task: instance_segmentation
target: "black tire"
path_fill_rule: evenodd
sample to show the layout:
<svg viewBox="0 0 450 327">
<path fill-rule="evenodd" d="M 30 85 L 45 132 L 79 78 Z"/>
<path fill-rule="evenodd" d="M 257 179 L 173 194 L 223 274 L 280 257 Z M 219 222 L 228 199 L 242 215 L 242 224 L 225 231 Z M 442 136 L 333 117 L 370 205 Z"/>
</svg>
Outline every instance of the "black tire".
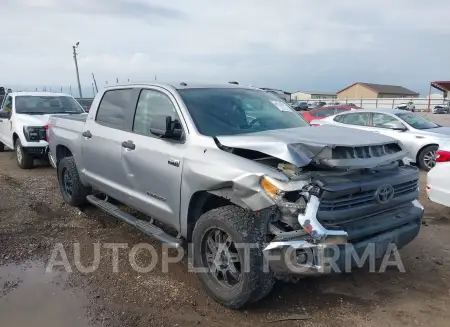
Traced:
<svg viewBox="0 0 450 327">
<path fill-rule="evenodd" d="M 430 154 L 434 153 L 434 158 L 438 147 L 437 145 L 431 145 L 426 147 L 421 150 L 418 156 L 418 163 L 421 169 L 428 171 L 435 166 L 435 161 L 431 164 L 429 160 L 428 161 Z"/>
<path fill-rule="evenodd" d="M 219 303 L 229 308 L 237 309 L 257 301 L 269 294 L 273 287 L 275 280 L 272 273 L 263 271 L 264 261 L 262 250 L 264 239 L 264 233 L 261 219 L 257 219 L 253 213 L 234 205 L 228 205 L 204 213 L 197 222 L 194 229 L 192 240 L 194 248 L 193 255 L 194 267 L 207 267 L 208 272 L 197 273 L 197 276 L 204 286 L 209 295 Z M 245 249 L 240 247 L 234 249 L 240 260 L 239 267 L 249 267 L 249 270 L 241 269 L 239 281 L 235 285 L 229 286 L 225 286 L 219 280 L 208 268 L 205 249 L 206 245 L 206 240 L 212 231 L 217 229 L 221 230 L 229 236 L 233 244 L 257 244 L 259 248 L 249 248 L 248 262 L 244 262 L 245 256 Z"/>
<path fill-rule="evenodd" d="M 73 157 L 64 157 L 59 163 L 57 167 L 57 173 L 61 194 L 65 202 L 72 206 L 77 207 L 82 207 L 88 204 L 88 202 L 86 198 L 89 193 L 89 189 L 87 188 L 81 183 L 75 161 Z M 68 178 L 70 178 L 71 183 L 69 192 L 68 185 Z"/>
<path fill-rule="evenodd" d="M 1 141 L 0 143 L 0 152 L 4 152 L 5 150 L 5 146 Z"/>
<path fill-rule="evenodd" d="M 34 167 L 34 157 L 25 152 L 23 149 L 20 139 L 16 139 L 14 146 L 18 166 L 22 169 L 30 169 Z"/>
</svg>

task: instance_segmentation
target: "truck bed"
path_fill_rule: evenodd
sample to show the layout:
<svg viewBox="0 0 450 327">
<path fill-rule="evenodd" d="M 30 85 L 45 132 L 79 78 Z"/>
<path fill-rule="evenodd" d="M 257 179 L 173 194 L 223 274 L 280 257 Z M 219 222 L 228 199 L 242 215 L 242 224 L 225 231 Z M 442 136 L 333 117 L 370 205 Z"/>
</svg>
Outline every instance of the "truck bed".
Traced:
<svg viewBox="0 0 450 327">
<path fill-rule="evenodd" d="M 50 154 L 57 163 L 57 151 L 56 147 L 57 145 L 65 147 L 71 151 L 75 158 L 79 155 L 81 146 L 80 142 L 81 136 L 88 114 L 84 113 L 85 114 L 67 115 L 57 115 L 50 117 L 48 134 L 49 136 L 49 144 Z"/>
</svg>

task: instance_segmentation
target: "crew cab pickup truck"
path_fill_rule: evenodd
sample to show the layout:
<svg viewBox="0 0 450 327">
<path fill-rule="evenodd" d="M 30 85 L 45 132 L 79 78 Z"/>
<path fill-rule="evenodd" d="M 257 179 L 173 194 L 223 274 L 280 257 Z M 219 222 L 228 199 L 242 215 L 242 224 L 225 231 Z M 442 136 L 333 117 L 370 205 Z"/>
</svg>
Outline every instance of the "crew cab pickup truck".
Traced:
<svg viewBox="0 0 450 327">
<path fill-rule="evenodd" d="M 230 308 L 238 308 L 259 300 L 270 292 L 275 280 L 348 271 L 359 263 L 351 261 L 351 267 L 347 267 L 347 259 L 356 253 L 360 256 L 368 249 L 374 249 L 374 258 L 381 258 L 391 243 L 401 248 L 413 240 L 420 230 L 423 208 L 418 201 L 418 169 L 404 163 L 405 152 L 398 141 L 383 135 L 331 126 L 312 127 L 297 113 L 276 97 L 261 90 L 237 85 L 192 85 L 183 82 L 179 84 L 152 84 L 116 86 L 105 89 L 97 95 L 87 116 L 54 116 L 50 118 L 48 133 L 51 154 L 56 164 L 60 190 L 65 201 L 72 206 L 83 206 L 90 203 L 135 227 L 146 234 L 171 246 L 183 249 L 182 240 L 189 242 L 189 254 L 194 267 L 202 269 L 196 273 L 206 290 L 216 301 Z M 134 209 L 140 215 L 131 215 L 122 204 Z"/>
<path fill-rule="evenodd" d="M 48 144 L 46 138 L 46 127 L 49 117 L 53 114 L 79 114 L 84 112 L 82 108 L 72 96 L 60 93 L 40 92 L 13 92 L 6 95 L 1 106 L 0 115 L 0 152 L 5 151 L 5 146 L 15 150 L 18 167 L 25 169 L 33 168 L 35 158 L 42 158 L 47 159 L 48 150 Z"/>
</svg>

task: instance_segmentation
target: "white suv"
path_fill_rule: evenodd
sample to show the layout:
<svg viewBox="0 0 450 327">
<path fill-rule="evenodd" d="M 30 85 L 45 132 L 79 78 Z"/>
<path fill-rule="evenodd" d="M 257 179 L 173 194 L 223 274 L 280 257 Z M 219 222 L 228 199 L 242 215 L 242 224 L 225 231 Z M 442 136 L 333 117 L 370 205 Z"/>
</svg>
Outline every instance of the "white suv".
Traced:
<svg viewBox="0 0 450 327">
<path fill-rule="evenodd" d="M 70 95 L 60 93 L 38 92 L 15 92 L 5 95 L 0 111 L 0 152 L 4 151 L 5 146 L 15 150 L 18 164 L 20 168 L 27 169 L 34 167 L 34 158 L 46 158 L 48 153 L 48 144 L 46 134 L 46 127 L 50 116 L 54 114 L 76 114 L 85 113 L 80 104 Z"/>
</svg>

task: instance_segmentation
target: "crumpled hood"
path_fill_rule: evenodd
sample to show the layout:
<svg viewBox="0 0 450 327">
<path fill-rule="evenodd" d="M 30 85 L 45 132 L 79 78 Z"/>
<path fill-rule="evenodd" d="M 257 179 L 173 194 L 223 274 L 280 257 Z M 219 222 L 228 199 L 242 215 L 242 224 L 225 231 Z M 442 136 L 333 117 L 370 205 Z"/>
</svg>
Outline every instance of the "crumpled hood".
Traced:
<svg viewBox="0 0 450 327">
<path fill-rule="evenodd" d="M 280 159 L 300 167 L 304 167 L 313 161 L 318 164 L 338 168 L 371 168 L 404 158 L 406 153 L 398 141 L 388 136 L 371 132 L 328 125 L 276 130 L 229 136 L 216 136 L 220 144 L 226 147 L 257 151 Z"/>
</svg>

